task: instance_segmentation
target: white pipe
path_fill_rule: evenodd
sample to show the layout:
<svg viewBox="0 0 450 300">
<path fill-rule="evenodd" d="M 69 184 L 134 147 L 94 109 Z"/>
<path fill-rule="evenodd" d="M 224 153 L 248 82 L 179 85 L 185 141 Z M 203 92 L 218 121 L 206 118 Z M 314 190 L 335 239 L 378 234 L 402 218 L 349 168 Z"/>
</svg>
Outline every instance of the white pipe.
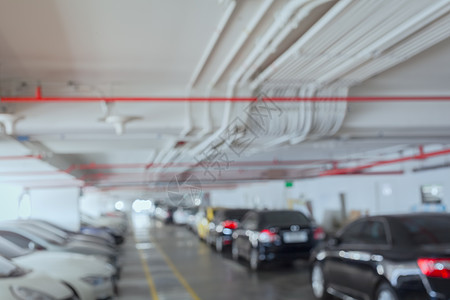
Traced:
<svg viewBox="0 0 450 300">
<path fill-rule="evenodd" d="M 239 69 L 233 75 L 230 80 L 230 89 L 233 90 L 237 83 L 245 72 L 251 65 L 254 61 L 266 47 L 270 42 L 285 25 L 294 12 L 311 0 L 293 0 L 288 3 L 283 9 L 275 20 L 275 21 L 269 28 L 266 33 L 258 42 L 250 53 L 246 58 Z"/>
<path fill-rule="evenodd" d="M 306 44 L 319 32 L 325 28 L 335 17 L 343 12 L 349 5 L 354 2 L 351 0 L 343 0 L 334 5 L 321 19 L 317 22 L 295 43 L 277 59 L 260 74 L 250 85 L 251 89 L 254 90 L 267 78 L 280 66 L 285 63 L 288 59 Z"/>
<path fill-rule="evenodd" d="M 186 128 L 180 133 L 180 137 L 184 137 L 188 135 L 192 130 L 193 129 L 192 114 L 192 110 L 191 105 L 192 105 L 190 101 L 186 101 L 185 103 L 186 113 Z"/>
<path fill-rule="evenodd" d="M 406 60 L 445 39 L 450 35 L 450 20 L 442 18 L 417 34 L 408 41 L 390 50 L 383 56 L 365 64 L 350 74 L 342 78 L 342 80 L 350 80 L 356 83 L 361 82 L 401 62 Z M 389 59 L 390 56 L 394 57 Z"/>
<path fill-rule="evenodd" d="M 236 1 L 232 0 L 228 6 L 224 14 L 220 20 L 215 31 L 214 31 L 213 35 L 208 43 L 206 48 L 199 62 L 194 71 L 189 84 L 191 89 L 197 82 L 198 78 L 200 74 L 203 70 L 208 60 L 218 41 L 230 18 L 233 13 L 236 6 Z"/>
<path fill-rule="evenodd" d="M 323 74 L 331 71 L 354 56 L 361 51 L 376 39 L 384 35 L 393 28 L 403 21 L 403 16 L 411 15 L 411 11 L 417 12 L 417 8 L 412 9 L 408 5 L 405 9 L 402 1 L 398 1 L 389 6 L 389 10 L 385 11 L 376 10 L 378 6 L 372 7 L 363 6 L 368 12 L 380 14 L 385 18 L 381 20 L 378 18 L 368 18 L 368 16 L 363 14 L 359 14 L 367 20 L 362 22 L 361 26 L 353 24 L 347 25 L 346 27 L 335 24 L 335 27 L 341 28 L 344 33 L 347 27 L 354 28 L 358 30 L 353 30 L 345 35 L 345 39 L 340 39 L 343 41 L 333 45 L 333 52 L 338 53 L 345 53 L 345 55 L 335 56 L 330 58 L 326 57 L 321 57 L 307 67 L 302 67 L 300 71 L 295 74 L 298 76 L 303 76 L 307 73 L 309 77 L 318 78 Z M 314 49 L 320 49 L 320 43 L 314 46 Z M 392 9 L 395 18 L 388 14 Z M 283 76 L 288 77 L 291 75 L 287 73 Z M 397 8 L 401 8 L 400 12 Z M 378 4 L 383 3 L 378 1 Z"/>
<path fill-rule="evenodd" d="M 247 27 L 243 31 L 238 38 L 235 44 L 230 50 L 220 66 L 218 68 L 211 81 L 209 85 L 210 88 L 213 88 L 221 78 L 234 59 L 236 55 L 240 50 L 247 40 L 249 36 L 260 22 L 272 4 L 274 0 L 265 0 L 256 12 L 254 16 L 250 21 Z"/>
<path fill-rule="evenodd" d="M 308 16 L 311 11 L 317 7 L 331 0 L 317 0 L 309 3 L 299 10 L 295 16 L 291 20 L 273 39 L 269 45 L 267 45 L 262 53 L 255 61 L 252 65 L 245 73 L 242 77 L 241 82 L 245 82 L 249 80 L 256 70 L 277 50 L 280 45 L 292 31 L 296 29 L 301 21 Z"/>
<path fill-rule="evenodd" d="M 206 134 L 210 133 L 213 127 L 213 122 L 211 116 L 212 112 L 211 111 L 211 105 L 209 101 L 208 101 L 204 104 L 206 105 L 205 110 L 206 108 L 205 117 L 205 125 L 204 129 L 197 134 L 197 138 L 201 138 L 205 136 Z"/>
<path fill-rule="evenodd" d="M 316 58 L 307 57 L 308 53 L 315 54 L 322 54 L 337 41 L 347 41 L 347 35 L 344 39 L 341 37 L 347 33 L 345 29 L 351 29 L 354 27 L 353 18 L 351 22 L 347 16 L 347 15 L 360 16 L 366 11 L 371 11 L 375 2 L 356 2 L 356 4 L 351 6 L 347 9 L 346 14 L 337 16 L 333 21 L 333 27 L 326 30 L 317 32 L 314 38 L 314 42 L 307 43 L 300 49 L 297 51 L 302 51 L 301 56 L 298 58 L 293 57 L 285 62 L 270 78 L 274 80 L 284 80 L 287 78 L 303 79 L 305 77 L 316 79 L 308 72 L 312 65 L 319 63 L 324 60 L 328 60 L 327 68 L 329 63 L 329 57 L 326 55 Z M 339 53 L 339 51 L 332 49 L 337 53 Z"/>
<path fill-rule="evenodd" d="M 232 106 L 232 102 L 228 100 L 225 104 L 224 114 L 223 115 L 221 127 L 205 140 L 201 143 L 191 150 L 189 152 L 190 155 L 194 157 L 204 150 L 220 137 L 221 134 L 226 130 L 229 125 L 230 118 Z"/>
<path fill-rule="evenodd" d="M 444 0 L 426 10 L 423 11 L 407 22 L 396 28 L 364 50 L 353 58 L 332 71 L 324 75 L 318 79 L 319 84 L 324 85 L 334 80 L 340 76 L 348 72 L 392 46 L 399 42 L 416 31 L 425 26 L 434 20 L 447 13 L 450 9 L 450 3 L 448 0 Z"/>
</svg>

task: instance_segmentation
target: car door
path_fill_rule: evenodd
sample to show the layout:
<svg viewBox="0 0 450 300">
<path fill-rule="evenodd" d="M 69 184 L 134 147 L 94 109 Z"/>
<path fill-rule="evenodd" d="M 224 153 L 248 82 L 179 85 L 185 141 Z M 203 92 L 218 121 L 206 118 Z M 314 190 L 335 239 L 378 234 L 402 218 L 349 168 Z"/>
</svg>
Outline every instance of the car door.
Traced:
<svg viewBox="0 0 450 300">
<path fill-rule="evenodd" d="M 380 220 L 364 220 L 359 222 L 347 232 L 343 233 L 340 239 L 340 243 L 337 248 L 337 256 L 334 261 L 333 272 L 333 278 L 334 288 L 341 292 L 353 297 L 360 299 L 368 299 L 373 286 L 377 281 L 376 267 L 382 258 L 382 252 L 388 245 L 385 224 Z"/>
<path fill-rule="evenodd" d="M 329 243 L 327 248 L 327 256 L 323 266 L 326 279 L 331 287 L 339 291 L 344 292 L 347 290 L 346 286 L 348 285 L 349 277 L 352 275 L 351 266 L 347 264 L 343 257 L 346 251 L 351 251 L 354 245 L 359 242 L 359 238 L 364 225 L 364 221 L 357 221 L 350 224 L 337 236 L 337 238 L 333 244 Z"/>
<path fill-rule="evenodd" d="M 248 259 L 252 245 L 250 239 L 250 238 L 255 235 L 255 231 L 257 230 L 258 218 L 256 213 L 249 213 L 242 222 L 241 227 L 237 230 L 238 234 L 237 246 L 238 246 L 240 254 Z"/>
</svg>

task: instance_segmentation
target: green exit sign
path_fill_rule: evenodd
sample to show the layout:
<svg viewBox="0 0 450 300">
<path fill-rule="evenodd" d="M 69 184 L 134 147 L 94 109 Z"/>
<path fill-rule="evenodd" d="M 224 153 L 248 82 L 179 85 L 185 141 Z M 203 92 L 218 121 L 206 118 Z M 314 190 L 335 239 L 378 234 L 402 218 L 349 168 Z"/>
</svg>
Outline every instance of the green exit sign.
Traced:
<svg viewBox="0 0 450 300">
<path fill-rule="evenodd" d="M 286 187 L 292 187 L 293 186 L 293 182 L 291 181 L 286 181 L 285 184 Z"/>
</svg>

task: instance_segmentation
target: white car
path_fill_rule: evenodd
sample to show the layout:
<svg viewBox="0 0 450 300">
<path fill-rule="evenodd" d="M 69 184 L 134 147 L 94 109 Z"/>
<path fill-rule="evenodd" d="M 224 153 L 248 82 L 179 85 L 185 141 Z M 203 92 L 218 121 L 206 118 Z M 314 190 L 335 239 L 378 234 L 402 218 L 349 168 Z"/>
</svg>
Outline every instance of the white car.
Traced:
<svg viewBox="0 0 450 300">
<path fill-rule="evenodd" d="M 28 270 L 25 270 L 16 265 L 12 262 L 3 257 L 0 257 L 0 299 L 3 300 L 76 300 L 78 299 L 70 289 L 62 283 L 44 274 Z"/>
<path fill-rule="evenodd" d="M 105 227 L 109 228 L 113 230 L 119 234 L 125 234 L 127 230 L 127 224 L 126 220 L 123 219 L 118 217 L 104 216 L 93 217 L 85 214 L 81 214 L 81 219 L 82 223 L 88 224 L 92 226 L 102 228 L 100 227 Z"/>
<path fill-rule="evenodd" d="M 188 215 L 186 211 L 182 208 L 178 208 L 173 214 L 173 220 L 174 224 L 180 225 L 184 225 L 187 224 L 188 220 Z"/>
<path fill-rule="evenodd" d="M 52 233 L 26 223 L 16 222 L 4 222 L 0 224 L 0 236 L 10 241 L 24 249 L 29 249 L 46 250 L 64 252 L 71 252 L 83 254 L 103 256 L 108 257 L 111 263 L 116 264 L 117 253 L 115 250 L 99 245 L 86 243 L 78 241 L 74 241 L 66 240 Z"/>
<path fill-rule="evenodd" d="M 82 300 L 109 299 L 114 296 L 114 284 L 115 286 L 114 276 L 115 270 L 113 266 L 92 256 L 72 253 L 25 250 L 17 246 L 6 239 L 0 238 L 0 255 L 4 256 L 20 266 L 32 269 L 39 272 L 46 273 L 50 276 L 68 285 L 76 294 Z"/>
</svg>

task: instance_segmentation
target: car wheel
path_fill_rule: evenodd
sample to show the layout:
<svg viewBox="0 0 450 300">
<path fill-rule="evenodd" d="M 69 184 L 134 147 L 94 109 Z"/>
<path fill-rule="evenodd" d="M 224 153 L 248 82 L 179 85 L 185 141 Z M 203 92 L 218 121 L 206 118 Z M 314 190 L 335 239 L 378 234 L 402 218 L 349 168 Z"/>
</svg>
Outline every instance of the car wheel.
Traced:
<svg viewBox="0 0 450 300">
<path fill-rule="evenodd" d="M 376 295 L 376 300 L 398 300 L 398 298 L 395 291 L 393 289 L 388 283 L 382 283 L 377 290 Z"/>
<path fill-rule="evenodd" d="M 250 267 L 252 271 L 257 271 L 260 267 L 259 255 L 259 251 L 255 248 L 254 247 L 251 251 L 250 256 Z"/>
<path fill-rule="evenodd" d="M 236 241 L 233 241 L 232 246 L 232 257 L 235 261 L 239 260 L 239 252 Z"/>
<path fill-rule="evenodd" d="M 327 290 L 327 286 L 321 264 L 319 262 L 315 262 L 312 269 L 311 276 L 311 284 L 314 296 L 318 299 L 325 300 L 331 299 L 331 295 L 327 293 L 326 288 Z"/>
<path fill-rule="evenodd" d="M 223 242 L 222 237 L 217 237 L 215 240 L 215 248 L 217 252 L 221 253 L 223 250 Z"/>
</svg>

